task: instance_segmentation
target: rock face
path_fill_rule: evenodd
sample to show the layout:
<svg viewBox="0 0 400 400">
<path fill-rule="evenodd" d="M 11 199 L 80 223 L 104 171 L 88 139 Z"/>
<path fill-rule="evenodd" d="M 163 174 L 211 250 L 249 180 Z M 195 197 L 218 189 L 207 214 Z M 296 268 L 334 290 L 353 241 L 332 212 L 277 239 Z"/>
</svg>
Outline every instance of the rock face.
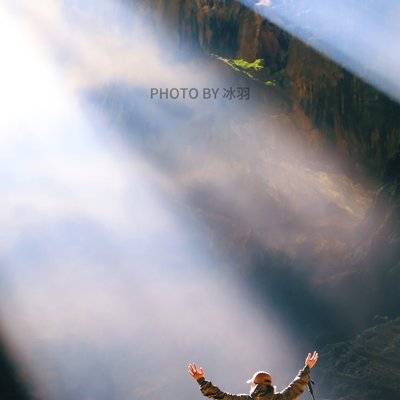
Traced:
<svg viewBox="0 0 400 400">
<path fill-rule="evenodd" d="M 385 322 L 364 331 L 352 340 L 327 346 L 321 351 L 321 364 L 322 372 L 317 385 L 325 388 L 322 393 L 317 394 L 323 398 L 332 398 L 340 400 L 354 400 L 359 399 L 368 400 L 397 398 L 400 391 L 400 317 L 392 321 Z"/>
<path fill-rule="evenodd" d="M 391 159 L 395 158 L 399 151 L 400 137 L 400 110 L 399 105 L 377 91 L 350 73 L 320 55 L 297 40 L 291 39 L 286 73 L 292 83 L 293 96 L 296 107 L 309 118 L 312 123 L 339 152 L 348 156 L 370 172 L 382 177 L 383 173 Z"/>
<path fill-rule="evenodd" d="M 0 394 L 1 398 L 7 399 L 20 400 L 27 400 L 31 397 L 28 395 L 29 389 L 26 380 L 21 377 L 17 372 L 14 365 L 12 363 L 4 345 L 2 343 L 0 346 Z"/>
<path fill-rule="evenodd" d="M 150 0 L 143 3 L 153 9 L 152 16 L 154 23 L 167 22 L 176 43 L 182 46 L 189 46 L 225 57 L 240 58 L 250 61 L 261 57 L 270 72 L 282 74 L 289 82 L 291 87 L 290 96 L 293 103 L 293 112 L 300 126 L 311 131 L 309 137 L 311 141 L 322 141 L 353 161 L 352 165 L 357 169 L 365 169 L 369 172 L 381 177 L 389 162 L 399 153 L 400 139 L 400 109 L 399 105 L 353 75 L 258 15 L 237 1 L 231 0 Z"/>
<path fill-rule="evenodd" d="M 156 25 L 166 21 L 176 44 L 182 47 L 186 46 L 227 58 L 241 58 L 250 62 L 262 58 L 269 74 L 282 77 L 279 81 L 289 100 L 290 116 L 311 146 L 324 147 L 343 157 L 349 176 L 357 180 L 361 176 L 373 177 L 379 188 L 372 206 L 359 227 L 359 243 L 352 244 L 345 261 L 342 273 L 321 284 L 323 292 L 333 293 L 337 302 L 343 301 L 342 310 L 348 312 L 362 333 L 353 339 L 324 347 L 321 360 L 323 398 L 349 400 L 390 399 L 397 398 L 400 392 L 398 355 L 400 328 L 400 319 L 395 319 L 364 331 L 366 321 L 376 314 L 386 313 L 392 317 L 399 315 L 400 303 L 398 284 L 400 277 L 400 105 L 333 62 L 243 6 L 238 1 L 184 0 L 150 0 L 141 2 L 154 10 L 149 14 Z M 275 274 L 273 254 L 264 254 L 264 249 L 247 250 L 254 245 L 249 232 L 242 241 L 230 240 L 232 247 L 244 247 L 246 252 L 254 255 L 253 266 L 259 264 L 262 271 L 269 266 L 267 283 L 255 275 L 261 287 L 271 292 L 278 287 L 277 296 L 281 295 L 279 288 L 288 287 L 287 275 L 282 283 L 282 257 L 277 257 Z M 314 308 L 313 315 L 318 315 L 329 332 L 331 321 L 322 320 L 328 308 L 308 297 Z M 366 315 L 365 304 L 360 304 L 360 299 L 373 299 Z M 209 220 L 220 228 L 222 224 L 213 213 Z M 293 288 L 299 288 L 299 277 L 293 274 Z M 306 301 L 302 306 L 309 311 L 310 306 Z M 280 214 L 279 203 L 273 215 Z M 329 342 L 338 341 L 335 336 Z M 342 293 L 349 293 L 345 299 Z M 224 231 L 223 237 L 230 236 Z M 306 316 L 301 322 L 303 327 Z"/>
<path fill-rule="evenodd" d="M 175 43 L 182 47 L 187 46 L 224 57 L 244 59 L 251 62 L 258 58 L 262 58 L 269 74 L 283 78 L 278 81 L 287 95 L 290 109 L 290 116 L 311 146 L 323 147 L 341 155 L 349 175 L 357 180 L 362 176 L 373 177 L 380 187 L 375 196 L 375 201 L 359 227 L 360 242 L 353 246 L 346 259 L 347 272 L 324 283 L 332 293 L 345 286 L 353 297 L 345 300 L 350 301 L 367 296 L 374 296 L 376 308 L 369 310 L 370 316 L 388 309 L 392 316 L 398 313 L 400 302 L 396 283 L 400 277 L 400 220 L 399 215 L 400 177 L 400 105 L 341 67 L 263 18 L 236 0 L 150 0 L 139 2 L 156 26 L 166 23 Z"/>
<path fill-rule="evenodd" d="M 191 1 L 187 0 L 179 1 L 151 0 L 140 3 L 145 3 L 144 11 L 153 10 L 149 15 L 155 25 L 162 21 L 170 29 L 169 33 L 178 45 L 201 49 L 204 52 L 217 54 L 226 57 L 239 57 L 253 62 L 255 58 L 263 58 L 267 65 L 273 72 L 286 68 L 289 42 L 289 36 L 281 30 L 238 2 L 233 0 L 218 1 L 200 0 Z"/>
</svg>

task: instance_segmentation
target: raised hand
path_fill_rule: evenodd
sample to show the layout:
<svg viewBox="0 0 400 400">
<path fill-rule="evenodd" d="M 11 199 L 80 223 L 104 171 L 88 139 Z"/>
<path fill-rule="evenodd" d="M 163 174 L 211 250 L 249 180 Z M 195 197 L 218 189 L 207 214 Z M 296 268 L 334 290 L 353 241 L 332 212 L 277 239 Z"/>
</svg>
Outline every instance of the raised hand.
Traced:
<svg viewBox="0 0 400 400">
<path fill-rule="evenodd" d="M 188 366 L 188 371 L 191 376 L 196 380 L 201 379 L 199 378 L 204 378 L 204 370 L 200 367 L 199 369 L 194 363 L 190 363 Z"/>
<path fill-rule="evenodd" d="M 310 369 L 314 367 L 318 360 L 319 355 L 318 354 L 315 350 L 312 354 L 310 353 L 309 352 L 305 360 L 305 365 L 309 367 Z"/>
</svg>

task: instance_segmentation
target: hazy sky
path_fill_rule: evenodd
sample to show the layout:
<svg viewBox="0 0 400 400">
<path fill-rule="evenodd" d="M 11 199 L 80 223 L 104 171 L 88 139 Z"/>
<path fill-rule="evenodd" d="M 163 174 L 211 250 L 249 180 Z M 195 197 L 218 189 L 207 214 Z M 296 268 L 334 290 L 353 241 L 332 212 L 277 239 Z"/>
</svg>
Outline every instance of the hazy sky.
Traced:
<svg viewBox="0 0 400 400">
<path fill-rule="evenodd" d="M 379 2 L 372 0 L 361 1 L 353 0 L 328 0 L 324 1 L 312 0 L 270 0 L 266 5 L 260 4 L 255 6 L 256 11 L 292 34 L 326 55 L 358 76 L 366 80 L 395 99 L 400 100 L 400 88 L 397 75 L 400 66 L 399 47 L 399 26 L 397 22 L 400 15 L 400 6 L 397 0 L 390 0 L 383 2 Z M 241 3 L 249 4 L 248 0 Z"/>
</svg>

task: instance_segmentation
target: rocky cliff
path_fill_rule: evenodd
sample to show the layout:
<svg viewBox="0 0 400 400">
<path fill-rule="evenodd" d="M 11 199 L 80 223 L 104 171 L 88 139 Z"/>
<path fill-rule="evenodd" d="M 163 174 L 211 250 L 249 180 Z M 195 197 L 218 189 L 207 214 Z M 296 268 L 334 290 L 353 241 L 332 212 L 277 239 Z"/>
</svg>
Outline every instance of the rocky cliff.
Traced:
<svg viewBox="0 0 400 400">
<path fill-rule="evenodd" d="M 346 273 L 334 275 L 323 283 L 333 293 L 345 287 L 351 295 L 344 302 L 351 302 L 369 295 L 374 297 L 374 305 L 368 312 L 369 317 L 386 311 L 393 316 L 397 315 L 400 306 L 397 283 L 400 276 L 400 224 L 399 213 L 400 106 L 382 93 L 246 7 L 238 1 L 230 0 L 149 0 L 137 2 L 155 27 L 166 25 L 174 44 L 178 47 L 195 49 L 230 60 L 241 59 L 250 62 L 260 58 L 265 66 L 263 79 L 271 79 L 282 92 L 288 103 L 290 119 L 299 128 L 304 140 L 314 147 L 322 147 L 340 156 L 349 176 L 356 181 L 367 182 L 372 180 L 377 189 L 372 206 L 358 227 L 359 240 L 348 248 L 345 260 L 340 261 L 347 269 Z M 364 320 L 360 313 L 360 320 Z"/>
<path fill-rule="evenodd" d="M 321 364 L 324 369 L 317 386 L 325 387 L 319 395 L 323 397 L 350 400 L 373 400 L 379 398 L 397 398 L 400 388 L 399 384 L 400 380 L 399 346 L 400 342 L 400 319 L 398 319 L 381 323 L 362 332 L 351 340 L 339 343 L 325 347 L 321 353 Z"/>
<path fill-rule="evenodd" d="M 351 166 L 357 170 L 366 168 L 369 173 L 381 177 L 389 162 L 399 153 L 400 139 L 400 106 L 366 83 L 257 14 L 237 1 L 230 0 L 150 0 L 143 3 L 154 11 L 150 14 L 154 24 L 167 23 L 175 41 L 180 46 L 188 46 L 224 57 L 239 58 L 249 61 L 262 58 L 269 73 L 273 76 L 279 75 L 290 87 L 293 114 L 301 127 L 306 130 L 311 141 L 321 141 L 352 160 Z"/>
<path fill-rule="evenodd" d="M 176 46 L 187 47 L 228 59 L 242 59 L 251 63 L 260 58 L 265 66 L 263 79 L 270 79 L 281 89 L 287 101 L 291 120 L 296 124 L 311 147 L 323 147 L 341 157 L 349 176 L 364 183 L 372 180 L 377 188 L 372 206 L 358 227 L 359 242 L 351 245 L 345 258 L 346 271 L 333 276 L 321 285 L 331 293 L 350 293 L 343 301 L 342 309 L 351 308 L 352 318 L 360 321 L 360 329 L 375 314 L 386 313 L 392 317 L 399 315 L 400 243 L 400 105 L 335 63 L 236 1 L 186 0 L 151 0 L 140 2 L 145 9 L 152 8 L 149 17 L 155 27 L 166 22 Z M 397 383 L 399 371 L 397 357 L 399 319 L 365 330 L 354 339 L 325 347 L 323 353 L 324 360 L 322 385 L 328 398 L 347 399 L 395 398 L 400 391 Z M 256 279 L 262 287 L 279 296 L 279 287 L 292 287 L 286 276 L 283 282 L 278 272 L 275 281 L 272 257 L 260 250 L 251 252 L 257 255 L 262 268 L 269 266 L 268 277 L 261 283 L 258 273 Z M 314 308 L 304 303 L 330 330 L 329 323 L 336 322 L 326 317 L 327 308 L 311 299 Z M 373 299 L 369 310 L 353 308 L 359 299 Z M 299 289 L 299 276 L 293 276 L 293 294 Z M 248 236 L 246 241 L 248 248 L 255 245 Z M 279 257 L 277 271 L 282 271 L 282 261 Z M 209 220 L 220 227 L 221 223 L 213 217 Z M 342 299 L 336 295 L 339 304 Z"/>
<path fill-rule="evenodd" d="M 374 204 L 360 228 L 360 245 L 349 254 L 348 264 L 362 266 L 363 272 L 374 270 L 384 262 L 393 275 L 398 276 L 398 263 L 400 259 L 397 245 L 400 239 L 398 217 L 398 201 L 399 197 L 398 168 L 400 153 L 400 106 L 382 93 L 246 7 L 237 0 L 150 0 L 138 2 L 148 11 L 149 18 L 156 27 L 165 23 L 177 46 L 198 49 L 208 54 L 213 54 L 230 59 L 243 59 L 249 62 L 259 59 L 263 60 L 266 74 L 285 92 L 290 108 L 290 116 L 311 146 L 322 146 L 341 156 L 342 160 L 352 178 L 358 179 L 362 176 L 372 178 L 381 188 L 376 194 Z M 361 292 L 377 287 L 376 273 L 363 277 Z M 381 256 L 382 248 L 386 248 L 385 256 Z"/>
<path fill-rule="evenodd" d="M 107 100 L 105 109 L 113 111 L 115 122 L 128 131 L 127 137 L 132 138 L 135 132 L 132 122 L 144 121 L 139 140 L 147 138 L 152 155 L 161 148 L 162 161 L 170 153 L 170 160 L 176 161 L 176 152 L 169 150 L 176 136 L 184 137 L 185 145 L 177 148 L 198 162 L 184 164 L 182 174 L 170 173 L 187 202 L 177 203 L 182 209 L 188 205 L 211 230 L 210 247 L 222 248 L 235 260 L 245 254 L 249 261 L 240 272 L 244 282 L 251 281 L 253 291 L 273 303 L 276 310 L 293 324 L 287 326 L 320 346 L 329 343 L 337 343 L 324 349 L 321 365 L 323 373 L 322 385 L 329 399 L 369 399 L 373 392 L 383 399 L 395 398 L 399 391 L 393 381 L 381 392 L 376 386 L 362 385 L 363 380 L 385 375 L 384 365 L 374 363 L 379 347 L 389 337 L 396 343 L 396 331 L 388 328 L 386 336 L 378 329 L 373 352 L 365 352 L 370 340 L 364 337 L 343 341 L 356 332 L 363 332 L 375 314 L 399 315 L 398 283 L 400 275 L 398 200 L 399 196 L 399 106 L 367 84 L 235 1 L 165 0 L 136 1 L 147 14 L 146 21 L 158 28 L 165 23 L 175 47 L 194 49 L 229 60 L 242 59 L 249 62 L 262 59 L 265 66 L 263 79 L 274 82 L 287 102 L 288 115 L 311 147 L 323 147 L 342 156 L 348 166 L 343 197 L 335 184 L 343 175 L 331 176 L 326 170 L 309 165 L 305 168 L 297 167 L 294 159 L 282 151 L 283 159 L 270 164 L 267 143 L 264 139 L 251 148 L 249 160 L 239 157 L 249 143 L 248 133 L 258 131 L 257 140 L 265 133 L 265 125 L 235 113 L 215 124 L 207 113 L 190 122 L 190 129 L 179 121 L 189 119 L 185 110 L 168 114 L 173 128 L 165 146 L 160 145 L 161 134 L 155 129 L 152 133 L 154 141 L 148 140 L 153 121 L 148 122 L 140 113 L 140 103 L 134 93 L 114 87 L 115 93 L 99 94 L 100 101 Z M 369 212 L 355 220 L 354 216 L 362 207 L 357 195 L 351 207 L 343 200 L 360 176 L 373 177 L 379 188 Z M 207 155 L 221 143 L 229 157 L 214 159 L 199 156 L 199 137 L 206 142 Z M 237 155 L 226 149 L 227 137 L 239 143 Z M 323 270 L 326 279 L 316 288 L 313 271 Z M 356 226 L 356 243 L 352 242 L 354 230 L 344 236 L 346 224 Z M 339 370 L 334 379 L 336 391 L 330 391 L 329 376 Z M 159 109 L 152 103 L 152 119 L 157 119 Z M 394 362 L 396 355 L 390 350 L 385 357 Z M 225 180 L 213 179 L 222 170 Z M 371 365 L 371 370 L 361 371 L 364 363 Z M 164 161 L 161 166 L 164 173 L 170 164 Z M 317 201 L 310 194 L 316 194 L 325 201 Z M 289 256 L 280 250 L 290 248 Z M 189 130 L 183 136 L 174 133 Z M 223 64 L 227 73 L 233 71 Z M 362 396 L 353 398 L 355 391 Z M 397 372 L 389 367 L 387 373 Z M 336 366 L 336 357 L 342 361 Z M 191 136 L 192 131 L 202 133 Z"/>
</svg>

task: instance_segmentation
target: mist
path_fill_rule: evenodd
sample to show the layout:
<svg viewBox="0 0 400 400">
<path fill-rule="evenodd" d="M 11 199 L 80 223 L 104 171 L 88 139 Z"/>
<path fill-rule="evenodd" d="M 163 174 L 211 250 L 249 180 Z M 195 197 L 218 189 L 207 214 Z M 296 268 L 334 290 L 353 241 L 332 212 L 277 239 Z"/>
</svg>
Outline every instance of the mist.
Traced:
<svg viewBox="0 0 400 400">
<path fill-rule="evenodd" d="M 3 80 L 2 104 L 4 113 L 1 139 L 2 167 L 2 239 L 1 243 L 3 292 L 1 306 L 4 335 L 23 376 L 30 379 L 34 397 L 53 399 L 147 398 L 163 392 L 164 397 L 185 398 L 198 390 L 186 371 L 186 364 L 193 359 L 203 365 L 208 374 L 233 390 L 248 391 L 244 381 L 258 368 L 270 368 L 278 375 L 277 382 L 281 383 L 300 366 L 293 343 L 281 319 L 272 311 L 266 316 L 258 312 L 252 294 L 235 279 L 219 272 L 221 264 L 229 262 L 206 250 L 204 228 L 190 213 L 179 207 L 166 195 L 161 183 L 166 181 L 165 175 L 131 147 L 123 149 L 118 132 L 100 118 L 92 121 L 94 109 L 79 98 L 84 88 L 107 83 L 109 73 L 99 74 L 91 81 L 85 80 L 86 68 L 98 68 L 95 45 L 91 57 L 85 51 L 90 49 L 86 35 L 82 43 L 86 56 L 95 64 L 87 66 L 85 58 L 79 65 L 79 54 L 70 57 L 76 68 L 73 72 L 54 60 L 52 51 L 72 51 L 75 39 L 64 48 L 54 47 L 65 34 L 59 12 L 64 15 L 63 5 L 52 3 L 54 15 L 48 15 L 1 10 L 2 42 L 7 50 Z M 275 365 L 274 361 L 282 351 L 286 355 L 285 365 Z M 124 78 L 113 71 L 110 75 L 117 80 Z M 225 366 L 237 364 L 234 372 Z M 112 64 L 121 69 L 119 58 Z M 92 34 L 90 24 L 83 31 Z M 149 56 L 155 56 L 149 43 Z M 95 44 L 99 37 L 96 31 L 93 38 Z M 9 45 L 8 37 L 13 37 L 13 46 Z"/>
<path fill-rule="evenodd" d="M 223 88 L 249 86 L 248 82 L 215 61 L 177 49 L 165 33 L 162 40 L 146 18 L 146 12 L 125 2 L 97 1 L 46 1 L 34 6 L 29 2 L 8 2 L 0 11 L 1 41 L 6 54 L 1 78 L 1 105 L 5 117 L 1 122 L 1 217 L 3 228 L 1 243 L 1 277 L 4 287 L 1 305 L 3 331 L 12 352 L 37 397 L 49 399 L 117 399 L 162 397 L 182 399 L 201 394 L 185 370 L 187 362 L 195 361 L 204 367 L 207 376 L 229 392 L 248 392 L 245 382 L 258 369 L 270 370 L 277 387 L 285 386 L 303 364 L 305 345 L 315 345 L 314 339 L 293 328 L 293 316 L 262 288 L 256 290 L 247 280 L 249 271 L 261 272 L 253 265 L 252 246 L 286 257 L 304 279 L 303 286 L 312 288 L 342 267 L 347 248 L 358 239 L 357 228 L 371 205 L 372 193 L 350 179 L 334 157 L 308 147 L 282 107 L 278 94 L 267 95 L 255 85 L 250 87 L 250 99 L 151 99 L 151 88 Z M 341 317 L 350 324 L 350 310 Z M 296 291 L 291 301 L 302 300 Z M 320 299 L 331 304 L 334 299 Z"/>
</svg>

